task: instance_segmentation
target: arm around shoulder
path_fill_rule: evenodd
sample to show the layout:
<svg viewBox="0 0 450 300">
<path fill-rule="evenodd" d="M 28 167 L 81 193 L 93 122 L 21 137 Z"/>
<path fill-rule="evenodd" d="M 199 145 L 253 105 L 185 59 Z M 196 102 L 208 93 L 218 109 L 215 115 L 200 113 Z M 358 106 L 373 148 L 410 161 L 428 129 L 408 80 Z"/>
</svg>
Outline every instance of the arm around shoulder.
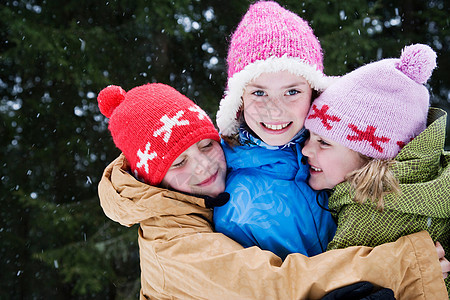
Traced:
<svg viewBox="0 0 450 300">
<path fill-rule="evenodd" d="M 329 292 L 337 288 L 361 281 L 368 281 L 374 284 L 392 289 L 397 299 L 445 299 L 447 294 L 442 277 L 442 273 L 434 245 L 427 232 L 422 232 L 403 237 L 395 242 L 382 245 L 375 248 L 365 247 L 353 247 L 331 251 L 309 258 L 299 254 L 290 254 L 284 262 L 272 253 L 255 247 L 244 248 L 220 233 L 205 233 L 173 240 L 162 243 L 153 243 L 152 249 L 147 249 L 146 254 L 151 253 L 146 261 L 153 263 L 141 265 L 143 274 L 142 293 L 152 298 L 163 299 L 174 297 L 188 299 L 222 299 L 229 298 L 252 299 L 268 298 L 279 299 L 319 299 Z"/>
</svg>

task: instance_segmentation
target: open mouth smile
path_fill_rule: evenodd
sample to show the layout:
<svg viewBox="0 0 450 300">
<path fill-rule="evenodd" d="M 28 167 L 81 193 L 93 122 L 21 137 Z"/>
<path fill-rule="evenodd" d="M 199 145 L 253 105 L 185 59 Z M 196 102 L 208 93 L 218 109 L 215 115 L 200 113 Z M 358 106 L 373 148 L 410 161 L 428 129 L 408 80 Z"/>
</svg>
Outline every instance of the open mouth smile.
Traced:
<svg viewBox="0 0 450 300">
<path fill-rule="evenodd" d="M 284 129 L 285 129 L 293 123 L 291 122 L 280 124 L 269 124 L 262 122 L 261 121 L 261 125 L 265 128 L 274 131 L 280 131 Z"/>
<path fill-rule="evenodd" d="M 311 170 L 315 172 L 322 172 L 322 169 L 312 166 L 310 166 Z"/>
</svg>

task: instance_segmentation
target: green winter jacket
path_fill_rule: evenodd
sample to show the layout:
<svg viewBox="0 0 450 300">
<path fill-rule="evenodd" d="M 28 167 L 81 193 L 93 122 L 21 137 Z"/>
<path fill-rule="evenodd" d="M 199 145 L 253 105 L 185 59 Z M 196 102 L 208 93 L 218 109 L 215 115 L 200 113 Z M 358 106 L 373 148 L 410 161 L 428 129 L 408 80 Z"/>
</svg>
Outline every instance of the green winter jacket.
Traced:
<svg viewBox="0 0 450 300">
<path fill-rule="evenodd" d="M 423 230 L 427 230 L 434 241 L 439 241 L 443 246 L 448 258 L 450 251 L 450 153 L 443 150 L 445 140 L 446 112 L 436 108 L 430 108 L 428 116 L 428 127 L 419 135 L 404 147 L 396 157 L 392 170 L 400 182 L 401 194 L 396 196 L 391 194 L 385 197 L 384 211 L 379 212 L 375 203 L 368 201 L 363 204 L 359 204 L 353 201 L 352 190 L 348 181 L 336 186 L 332 195 L 329 199 L 329 208 L 333 211 L 333 215 L 338 221 L 338 226 L 335 237 L 328 245 L 328 250 L 358 245 L 373 246 L 394 241 L 402 236 Z M 446 284 L 449 292 L 449 281 L 447 277 Z"/>
</svg>

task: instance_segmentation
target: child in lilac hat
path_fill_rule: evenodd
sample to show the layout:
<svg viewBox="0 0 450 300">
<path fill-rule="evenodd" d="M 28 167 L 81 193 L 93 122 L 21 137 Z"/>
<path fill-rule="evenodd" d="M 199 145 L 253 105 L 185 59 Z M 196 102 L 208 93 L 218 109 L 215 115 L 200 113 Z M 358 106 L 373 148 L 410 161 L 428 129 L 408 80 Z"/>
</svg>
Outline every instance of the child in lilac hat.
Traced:
<svg viewBox="0 0 450 300">
<path fill-rule="evenodd" d="M 231 196 L 230 200 L 224 207 L 214 209 L 214 221 L 216 230 L 227 235 L 246 247 L 257 245 L 262 249 L 269 250 L 284 259 L 289 253 L 297 252 L 310 256 L 322 253 L 333 236 L 336 226 L 329 212 L 321 207 L 327 207 L 327 195 L 313 190 L 307 185 L 308 167 L 302 163 L 301 146 L 307 136 L 303 124 L 311 103 L 312 97 L 328 85 L 328 79 L 323 73 L 323 56 L 319 41 L 306 21 L 272 1 L 261 1 L 251 6 L 232 35 L 227 58 L 228 72 L 227 89 L 217 114 L 217 122 L 223 141 L 222 145 L 226 156 L 228 169 L 226 190 Z"/>
<path fill-rule="evenodd" d="M 341 248 L 358 245 L 373 246 L 394 241 L 402 236 L 427 229 L 434 241 L 440 241 L 446 253 L 450 253 L 450 153 L 443 151 L 445 136 L 446 113 L 439 109 L 429 107 L 429 94 L 425 84 L 436 65 L 436 54 L 428 45 L 415 44 L 404 48 L 400 59 L 386 59 L 366 65 L 340 78 L 314 101 L 304 126 L 312 133 L 302 150 L 311 165 L 309 183 L 313 189 L 334 189 L 329 201 L 329 207 L 339 222 L 336 234 L 327 249 Z M 447 277 L 446 284 L 449 291 L 449 281 Z"/>
</svg>

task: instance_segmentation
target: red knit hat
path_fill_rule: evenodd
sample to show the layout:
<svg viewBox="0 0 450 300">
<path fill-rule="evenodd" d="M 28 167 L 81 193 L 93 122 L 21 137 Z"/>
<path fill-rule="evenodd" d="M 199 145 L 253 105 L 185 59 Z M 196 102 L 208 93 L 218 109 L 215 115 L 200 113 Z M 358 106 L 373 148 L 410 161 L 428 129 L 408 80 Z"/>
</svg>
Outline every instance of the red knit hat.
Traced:
<svg viewBox="0 0 450 300">
<path fill-rule="evenodd" d="M 112 85 L 107 87 L 100 92 L 97 99 L 100 110 L 109 119 L 109 128 L 116 146 L 122 151 L 129 162 L 136 177 L 140 178 L 150 185 L 159 185 L 170 166 L 178 156 L 192 145 L 204 139 L 220 140 L 218 133 L 210 119 L 204 111 L 193 102 L 173 88 L 164 84 L 153 83 L 137 87 L 125 92 L 121 87 Z"/>
</svg>

